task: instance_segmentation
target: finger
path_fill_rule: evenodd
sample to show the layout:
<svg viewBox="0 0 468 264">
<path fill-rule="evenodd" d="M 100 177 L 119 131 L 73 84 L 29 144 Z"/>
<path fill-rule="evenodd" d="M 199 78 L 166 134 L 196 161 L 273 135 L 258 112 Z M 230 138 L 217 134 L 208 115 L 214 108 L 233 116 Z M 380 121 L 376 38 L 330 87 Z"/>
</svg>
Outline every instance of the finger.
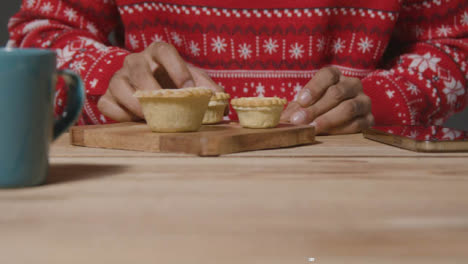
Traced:
<svg viewBox="0 0 468 264">
<path fill-rule="evenodd" d="M 147 55 L 149 59 L 154 61 L 163 67 L 167 72 L 170 77 L 178 88 L 193 87 L 195 83 L 185 61 L 181 58 L 175 47 L 167 43 L 163 42 L 157 42 L 152 44 L 145 50 L 145 54 Z"/>
<path fill-rule="evenodd" d="M 327 132 L 330 134 L 347 134 L 358 133 L 363 131 L 369 128 L 374 125 L 374 119 L 373 115 L 370 113 L 363 117 L 359 117 L 339 127 L 334 128 Z"/>
<path fill-rule="evenodd" d="M 339 82 L 340 77 L 341 73 L 337 68 L 331 67 L 326 67 L 328 68 L 323 68 L 316 73 L 312 79 L 312 80 L 307 83 L 300 92 L 298 96 L 298 102 L 302 107 L 306 107 L 314 103 L 319 99 L 320 99 L 327 89 L 329 87 Z"/>
<path fill-rule="evenodd" d="M 189 65 L 188 64 L 188 68 L 191 74 L 196 86 L 200 86 L 209 88 L 210 89 L 215 92 L 225 92 L 223 87 L 222 87 L 212 80 L 210 76 L 203 70 L 199 68 Z M 224 112 L 224 116 L 228 116 L 230 112 L 230 108 L 226 107 Z"/>
<path fill-rule="evenodd" d="M 113 102 L 112 97 L 104 95 L 99 99 L 98 104 L 98 108 L 102 114 L 111 119 L 118 122 L 123 122 L 136 121 L 138 118 L 127 111 L 121 107 L 114 101 Z"/>
<path fill-rule="evenodd" d="M 362 90 L 362 86 L 360 80 L 356 78 L 348 78 L 346 77 L 336 84 L 329 87 L 326 91 L 324 95 L 316 102 L 310 106 L 305 108 L 301 108 L 293 114 L 291 118 L 291 122 L 295 124 L 303 124 L 312 122 L 315 118 L 329 111 L 337 106 L 342 102 L 349 99 L 356 97 Z"/>
<path fill-rule="evenodd" d="M 162 89 L 156 80 L 153 74 L 151 67 L 148 62 L 142 54 L 131 54 L 126 57 L 124 61 L 124 67 L 125 71 L 122 75 L 126 77 L 132 87 L 136 90 L 151 90 Z"/>
<path fill-rule="evenodd" d="M 201 86 L 206 87 L 210 89 L 215 92 L 224 92 L 224 89 L 213 81 L 209 75 L 203 70 L 199 68 L 192 66 L 188 66 L 188 68 L 194 81 L 196 86 Z"/>
<path fill-rule="evenodd" d="M 291 102 L 287 105 L 286 109 L 282 112 L 280 120 L 282 122 L 290 122 L 291 115 L 297 111 L 297 110 L 301 108 L 299 104 L 295 101 L 292 102 Z"/>
<path fill-rule="evenodd" d="M 354 98 L 344 101 L 336 107 L 324 114 L 320 116 L 315 119 L 316 126 L 318 131 L 323 131 L 325 132 L 341 126 L 357 117 L 366 115 L 371 112 L 370 105 L 370 99 L 366 95 L 362 94 Z"/>
<path fill-rule="evenodd" d="M 127 109 L 133 114 L 139 118 L 144 119 L 144 116 L 139 102 L 137 98 L 133 96 L 135 91 L 133 87 L 129 83 L 127 79 L 124 76 L 119 75 L 112 77 L 109 87 L 109 91 L 116 102 L 121 105 Z"/>
</svg>

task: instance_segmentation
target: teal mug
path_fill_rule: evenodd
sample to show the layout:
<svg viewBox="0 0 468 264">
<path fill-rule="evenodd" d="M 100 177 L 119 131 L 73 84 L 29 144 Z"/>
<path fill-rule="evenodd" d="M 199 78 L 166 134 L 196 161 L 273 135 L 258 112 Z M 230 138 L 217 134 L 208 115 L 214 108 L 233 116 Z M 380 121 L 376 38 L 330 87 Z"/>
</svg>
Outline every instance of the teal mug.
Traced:
<svg viewBox="0 0 468 264">
<path fill-rule="evenodd" d="M 44 182 L 48 173 L 48 160 L 49 144 L 72 125 L 80 115 L 84 100 L 83 84 L 79 76 L 69 71 L 56 71 L 56 53 L 50 50 L 34 49 L 14 49 L 2 48 L 0 52 L 0 120 L 1 127 L 0 132 L 0 187 L 6 188 L 25 187 L 39 185 Z M 53 114 L 53 106 L 56 82 L 57 76 L 62 76 L 68 88 L 67 101 L 64 112 L 67 114 L 55 121 Z"/>
</svg>

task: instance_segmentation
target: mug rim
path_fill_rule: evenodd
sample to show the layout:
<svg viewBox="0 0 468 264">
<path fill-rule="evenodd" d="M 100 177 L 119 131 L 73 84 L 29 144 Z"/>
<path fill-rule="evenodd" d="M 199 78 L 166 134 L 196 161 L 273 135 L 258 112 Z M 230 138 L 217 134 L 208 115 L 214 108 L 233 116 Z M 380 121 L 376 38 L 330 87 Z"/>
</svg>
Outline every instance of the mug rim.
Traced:
<svg viewBox="0 0 468 264">
<path fill-rule="evenodd" d="M 0 56 L 47 56 L 56 55 L 56 51 L 48 49 L 32 48 L 18 48 L 0 47 Z"/>
</svg>

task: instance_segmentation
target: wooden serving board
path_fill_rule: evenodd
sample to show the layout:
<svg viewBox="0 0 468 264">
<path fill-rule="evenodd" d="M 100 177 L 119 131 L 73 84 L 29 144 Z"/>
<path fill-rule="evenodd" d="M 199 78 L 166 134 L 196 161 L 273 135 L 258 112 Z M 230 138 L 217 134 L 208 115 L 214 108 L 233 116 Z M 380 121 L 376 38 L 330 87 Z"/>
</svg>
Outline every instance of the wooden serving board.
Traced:
<svg viewBox="0 0 468 264">
<path fill-rule="evenodd" d="M 298 126 L 287 124 L 280 124 L 278 127 L 270 129 L 253 129 L 243 128 L 237 123 L 224 123 L 216 125 L 204 125 L 198 132 L 178 133 L 157 133 L 151 132 L 147 124 L 130 122 L 117 124 L 88 126 L 78 126 L 71 129 L 70 137 L 72 145 L 100 148 L 118 149 L 151 152 L 163 152 L 186 153 L 196 154 L 202 156 L 216 156 L 224 154 L 255 150 L 288 147 L 313 143 L 315 138 L 315 131 L 314 127 L 308 126 Z"/>
</svg>

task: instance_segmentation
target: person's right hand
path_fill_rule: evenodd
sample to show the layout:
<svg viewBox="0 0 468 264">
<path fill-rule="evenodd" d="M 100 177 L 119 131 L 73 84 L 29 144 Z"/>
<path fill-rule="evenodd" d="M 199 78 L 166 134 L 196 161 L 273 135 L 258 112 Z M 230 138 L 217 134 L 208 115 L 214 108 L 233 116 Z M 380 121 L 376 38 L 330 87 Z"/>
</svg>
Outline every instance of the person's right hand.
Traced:
<svg viewBox="0 0 468 264">
<path fill-rule="evenodd" d="M 154 90 L 168 88 L 182 88 L 198 86 L 203 86 L 211 89 L 216 92 L 221 92 L 224 90 L 219 86 L 202 70 L 187 64 L 181 57 L 173 46 L 164 42 L 156 42 L 150 45 L 143 52 L 131 54 L 126 57 L 122 68 L 114 74 L 110 81 L 107 91 L 98 101 L 98 108 L 104 115 L 118 122 L 134 121 L 139 120 L 144 118 L 139 102 L 133 95 L 138 90 Z"/>
</svg>

